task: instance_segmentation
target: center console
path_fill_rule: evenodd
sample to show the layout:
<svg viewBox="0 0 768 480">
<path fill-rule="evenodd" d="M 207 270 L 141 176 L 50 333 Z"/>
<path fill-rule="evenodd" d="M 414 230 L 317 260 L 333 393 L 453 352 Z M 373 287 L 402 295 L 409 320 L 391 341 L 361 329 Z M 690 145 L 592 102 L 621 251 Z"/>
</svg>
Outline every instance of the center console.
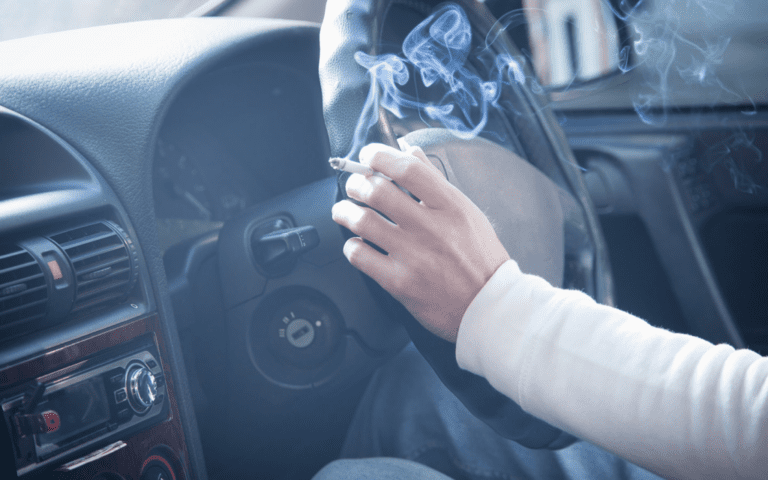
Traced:
<svg viewBox="0 0 768 480">
<path fill-rule="evenodd" d="M 3 442 L 3 478 L 16 475 L 23 478 L 148 479 L 179 480 L 189 478 L 186 449 L 168 366 L 163 360 L 166 354 L 157 315 L 150 315 L 54 349 L 20 363 L 4 367 L 0 372 L 0 404 L 7 434 Z"/>
</svg>

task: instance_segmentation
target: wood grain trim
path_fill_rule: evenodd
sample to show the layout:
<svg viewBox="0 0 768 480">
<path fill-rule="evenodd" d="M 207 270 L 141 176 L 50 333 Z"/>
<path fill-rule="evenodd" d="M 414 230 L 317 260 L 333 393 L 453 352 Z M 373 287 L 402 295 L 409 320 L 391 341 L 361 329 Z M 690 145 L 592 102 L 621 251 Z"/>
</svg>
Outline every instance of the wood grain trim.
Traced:
<svg viewBox="0 0 768 480">
<path fill-rule="evenodd" d="M 123 439 L 128 446 L 106 457 L 83 466 L 71 472 L 53 472 L 54 466 L 23 477 L 29 480 L 48 478 L 67 479 L 91 479 L 103 473 L 117 474 L 114 478 L 139 479 L 145 460 L 155 455 L 163 456 L 174 467 L 176 480 L 185 480 L 190 478 L 189 456 L 175 396 L 175 386 L 167 360 L 169 356 L 162 332 L 158 316 L 153 314 L 89 336 L 5 368 L 0 373 L 0 391 L 34 379 L 45 379 L 44 375 L 54 371 L 60 376 L 63 368 L 73 370 L 82 365 L 89 356 L 120 345 L 150 333 L 157 345 L 166 381 L 168 398 L 170 405 L 168 417 L 161 423 Z"/>
</svg>

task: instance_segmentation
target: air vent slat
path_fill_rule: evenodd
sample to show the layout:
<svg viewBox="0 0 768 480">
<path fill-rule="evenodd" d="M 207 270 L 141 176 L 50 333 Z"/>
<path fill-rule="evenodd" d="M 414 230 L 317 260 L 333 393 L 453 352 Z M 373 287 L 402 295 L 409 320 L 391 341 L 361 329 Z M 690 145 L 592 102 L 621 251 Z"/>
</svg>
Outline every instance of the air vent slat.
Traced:
<svg viewBox="0 0 768 480">
<path fill-rule="evenodd" d="M 125 275 L 130 273 L 130 268 L 126 267 L 118 270 L 114 270 L 109 272 L 104 276 L 88 280 L 78 281 L 78 287 L 84 291 L 87 286 L 94 284 L 102 283 L 110 280 L 121 275 Z"/>
<path fill-rule="evenodd" d="M 72 314 L 106 302 L 119 300 L 124 294 L 120 291 L 115 292 L 106 292 L 103 296 L 95 297 L 91 299 L 87 299 L 83 301 L 78 302 L 72 310 Z"/>
<path fill-rule="evenodd" d="M 74 248 L 81 246 L 111 237 L 115 237 L 116 241 L 121 243 L 121 241 L 114 232 L 106 232 L 93 234 L 79 239 L 72 240 L 59 244 L 62 248 L 68 251 Z"/>
<path fill-rule="evenodd" d="M 13 286 L 30 282 L 35 279 L 42 278 L 44 279 L 44 276 L 41 272 L 36 274 L 19 279 L 15 279 L 6 283 L 0 284 L 0 296 L 2 296 L 4 289 Z"/>
<path fill-rule="evenodd" d="M 109 284 L 104 284 L 97 287 L 86 290 L 78 294 L 78 302 L 109 291 L 120 287 L 124 285 L 124 281 L 116 281 Z"/>
<path fill-rule="evenodd" d="M 0 325 L 5 333 L 13 326 L 24 324 L 46 317 L 48 308 L 48 287 L 41 266 L 26 249 L 14 245 L 6 245 L 1 248 L 0 263 Z"/>
<path fill-rule="evenodd" d="M 5 296 L 0 297 L 0 306 L 4 302 L 26 295 L 34 293 L 43 290 L 47 290 L 47 285 L 46 284 L 32 288 L 28 288 L 20 292 Z"/>
<path fill-rule="evenodd" d="M 95 289 L 87 291 L 85 291 L 78 295 L 78 302 L 79 302 L 120 287 L 125 283 L 123 282 L 116 282 L 110 285 L 105 285 Z"/>
<path fill-rule="evenodd" d="M 78 276 L 84 276 L 93 273 L 104 268 L 110 267 L 122 262 L 128 262 L 129 260 L 128 256 L 121 256 L 97 264 L 93 264 L 92 266 L 78 270 Z"/>
<path fill-rule="evenodd" d="M 27 252 L 23 250 L 19 250 L 21 251 L 16 251 L 9 253 L 0 255 L 0 262 L 9 258 L 11 258 L 15 256 L 25 256 L 23 255 L 29 256 Z"/>
<path fill-rule="evenodd" d="M 0 271 L 0 277 L 1 277 L 8 273 L 22 269 L 26 267 L 37 266 L 37 262 L 33 261 L 18 265 L 1 270 Z"/>
<path fill-rule="evenodd" d="M 31 315 L 27 315 L 20 319 L 8 321 L 3 320 L 0 316 L 0 325 L 5 329 L 11 329 L 14 327 L 27 324 L 33 321 L 41 319 L 46 316 L 46 312 L 43 310 L 42 312 Z"/>
<path fill-rule="evenodd" d="M 0 312 L 0 318 L 19 311 L 30 308 L 47 303 L 47 297 L 42 299 L 28 303 Z"/>
<path fill-rule="evenodd" d="M 57 244 L 62 245 L 67 242 L 85 237 L 96 233 L 105 232 L 110 232 L 113 230 L 104 223 L 106 222 L 96 222 L 83 225 L 56 234 L 51 237 Z"/>
<path fill-rule="evenodd" d="M 111 252 L 121 249 L 125 249 L 125 247 L 121 242 L 121 244 L 106 246 L 94 251 L 90 251 L 71 258 L 73 264 Z"/>
</svg>

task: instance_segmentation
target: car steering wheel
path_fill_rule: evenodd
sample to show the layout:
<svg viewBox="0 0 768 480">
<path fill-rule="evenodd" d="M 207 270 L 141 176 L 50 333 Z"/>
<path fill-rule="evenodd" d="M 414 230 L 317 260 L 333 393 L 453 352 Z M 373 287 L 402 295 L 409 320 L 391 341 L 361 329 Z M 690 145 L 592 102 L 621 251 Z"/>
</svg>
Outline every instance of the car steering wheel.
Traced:
<svg viewBox="0 0 768 480">
<path fill-rule="evenodd" d="M 527 83 L 508 81 L 501 94 L 507 113 L 497 120 L 506 132 L 509 145 L 503 146 L 481 137 L 461 141 L 445 129 L 421 126 L 417 129 L 379 106 L 377 123 L 369 130 L 364 143 L 379 142 L 398 148 L 398 134 L 403 135 L 408 144 L 420 146 L 436 166 L 489 216 L 502 243 L 525 272 L 539 274 L 555 285 L 583 290 L 601 303 L 612 304 L 612 285 L 606 250 L 595 212 L 573 155 L 551 112 L 545 108 L 545 96 L 532 90 Z M 325 120 L 333 156 L 356 158 L 361 145 L 353 146 L 353 133 L 370 88 L 370 78 L 354 58 L 356 52 L 378 55 L 401 45 L 406 33 L 433 12 L 440 2 L 405 0 L 329 0 L 321 30 L 320 76 Z M 371 280 L 367 278 L 369 287 L 382 309 L 402 322 L 412 341 L 446 385 L 472 413 L 482 419 L 501 435 L 531 448 L 558 448 L 572 441 L 573 437 L 524 412 L 518 405 L 493 389 L 485 379 L 460 369 L 456 362 L 454 345 L 429 333 L 398 303 Z M 466 13 L 472 29 L 473 44 L 484 41 L 489 34 L 498 36 L 491 46 L 494 54 L 506 53 L 518 58 L 523 58 L 483 3 L 472 0 L 456 0 Z M 482 77 L 485 67 L 470 55 L 467 61 Z M 340 174 L 340 196 L 345 196 L 344 184 L 348 175 Z M 533 78 L 530 71 L 525 69 L 526 78 Z"/>
</svg>

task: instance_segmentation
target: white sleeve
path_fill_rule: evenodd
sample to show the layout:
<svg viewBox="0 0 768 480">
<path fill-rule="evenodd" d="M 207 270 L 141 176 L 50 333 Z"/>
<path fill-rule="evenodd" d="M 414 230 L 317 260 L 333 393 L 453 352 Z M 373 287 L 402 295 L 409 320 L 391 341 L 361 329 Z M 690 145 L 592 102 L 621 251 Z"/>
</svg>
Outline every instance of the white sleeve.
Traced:
<svg viewBox="0 0 768 480">
<path fill-rule="evenodd" d="M 515 261 L 504 263 L 475 298 L 465 314 L 458 333 L 456 353 L 459 366 L 486 378 L 495 388 L 515 401 L 526 411 L 562 429 L 668 478 L 768 478 L 768 358 L 748 350 L 735 350 L 727 345 L 715 346 L 699 338 L 658 329 L 627 313 L 597 303 L 581 292 L 554 288 L 541 278 L 521 273 Z"/>
</svg>

